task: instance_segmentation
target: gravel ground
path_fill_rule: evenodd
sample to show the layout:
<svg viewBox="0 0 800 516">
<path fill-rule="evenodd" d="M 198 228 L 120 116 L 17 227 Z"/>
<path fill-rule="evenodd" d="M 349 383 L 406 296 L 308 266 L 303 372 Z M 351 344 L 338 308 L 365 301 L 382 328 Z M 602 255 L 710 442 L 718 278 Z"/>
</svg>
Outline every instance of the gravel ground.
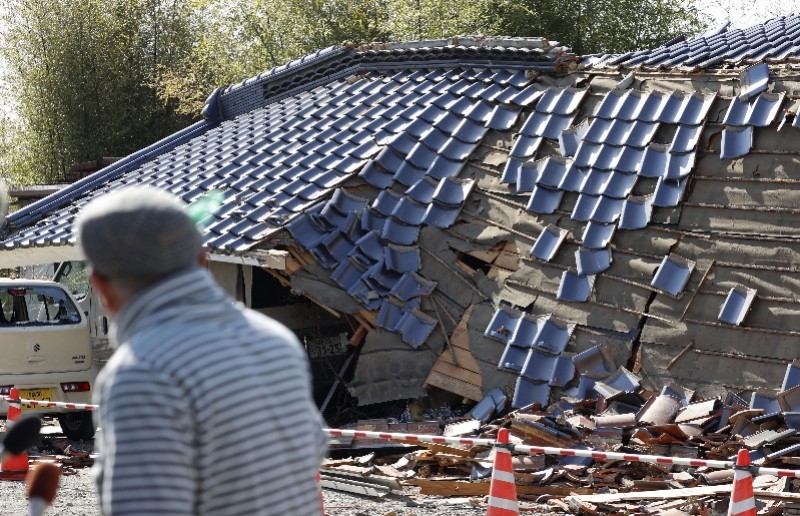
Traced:
<svg viewBox="0 0 800 516">
<path fill-rule="evenodd" d="M 325 509 L 329 516 L 441 516 L 454 515 L 473 516 L 486 515 L 486 504 L 484 499 L 422 496 L 418 494 L 418 488 L 406 486 L 401 493 L 392 493 L 382 498 L 367 497 L 327 489 L 323 491 Z M 62 475 L 57 494 L 52 506 L 45 512 L 45 516 L 100 516 L 91 471 L 88 467 L 76 470 L 73 475 Z M 29 514 L 24 481 L 0 481 L 0 499 L 2 503 L 1 514 L 9 516 L 25 516 Z M 548 512 L 548 506 L 542 506 L 542 512 Z"/>
</svg>

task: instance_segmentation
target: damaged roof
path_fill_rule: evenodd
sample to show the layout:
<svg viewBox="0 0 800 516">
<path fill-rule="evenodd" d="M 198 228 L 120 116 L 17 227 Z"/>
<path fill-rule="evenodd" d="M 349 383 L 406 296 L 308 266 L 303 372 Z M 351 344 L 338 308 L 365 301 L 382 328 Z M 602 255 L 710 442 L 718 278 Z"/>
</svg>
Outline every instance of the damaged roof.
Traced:
<svg viewBox="0 0 800 516">
<path fill-rule="evenodd" d="M 517 406 L 569 396 L 617 395 L 635 382 L 656 393 L 669 384 L 679 384 L 709 398 L 732 392 L 778 392 L 789 363 L 797 357 L 800 211 L 800 151 L 796 93 L 800 87 L 800 16 L 789 15 L 746 30 L 726 29 L 619 56 L 573 56 L 566 47 L 538 38 L 468 38 L 326 49 L 210 95 L 200 122 L 8 217 L 3 239 L 0 265 L 42 256 L 37 250 L 73 250 L 72 220 L 89 199 L 133 183 L 156 185 L 192 202 L 213 190 L 224 192 L 224 203 L 205 228 L 206 245 L 215 253 L 257 258 L 270 251 L 286 252 L 285 265 L 270 271 L 296 292 L 353 319 L 367 331 L 350 391 L 364 404 L 420 396 L 429 384 L 477 401 L 501 386 Z"/>
</svg>

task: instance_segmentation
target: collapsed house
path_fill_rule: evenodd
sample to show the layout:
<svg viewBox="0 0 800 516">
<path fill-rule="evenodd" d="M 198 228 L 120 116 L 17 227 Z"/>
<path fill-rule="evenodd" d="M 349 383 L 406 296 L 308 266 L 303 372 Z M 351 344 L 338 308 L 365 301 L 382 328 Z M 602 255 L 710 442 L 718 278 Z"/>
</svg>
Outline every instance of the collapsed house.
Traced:
<svg viewBox="0 0 800 516">
<path fill-rule="evenodd" d="M 640 387 L 655 392 L 677 384 L 703 400 L 735 395 L 789 413 L 800 412 L 799 377 L 789 365 L 797 356 L 800 277 L 800 118 L 796 117 L 800 84 L 800 15 L 789 15 L 746 30 L 723 27 L 695 38 L 679 37 L 658 48 L 619 55 L 574 56 L 568 48 L 540 38 L 459 37 L 445 40 L 331 47 L 211 94 L 201 121 L 9 216 L 3 231 L 0 267 L 80 259 L 71 230 L 74 217 L 91 198 L 128 185 L 149 184 L 168 190 L 190 203 L 222 191 L 222 205 L 205 223 L 205 238 L 218 279 L 239 299 L 278 318 L 306 337 L 312 359 L 358 350 L 357 359 L 340 359 L 330 379 L 339 384 L 338 365 L 354 367 L 346 389 L 363 405 L 421 397 L 433 386 L 472 401 L 508 399 L 515 408 L 573 398 L 609 397 Z"/>
</svg>

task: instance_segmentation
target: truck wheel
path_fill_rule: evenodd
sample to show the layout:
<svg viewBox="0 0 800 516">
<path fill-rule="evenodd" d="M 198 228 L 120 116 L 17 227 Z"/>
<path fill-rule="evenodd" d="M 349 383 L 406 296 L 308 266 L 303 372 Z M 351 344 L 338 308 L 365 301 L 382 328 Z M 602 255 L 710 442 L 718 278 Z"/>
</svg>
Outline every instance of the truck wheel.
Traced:
<svg viewBox="0 0 800 516">
<path fill-rule="evenodd" d="M 77 412 L 58 414 L 58 420 L 61 427 L 62 431 L 68 439 L 77 441 L 84 440 L 88 440 L 93 438 L 95 433 L 95 428 L 91 412 L 87 411 Z"/>
</svg>

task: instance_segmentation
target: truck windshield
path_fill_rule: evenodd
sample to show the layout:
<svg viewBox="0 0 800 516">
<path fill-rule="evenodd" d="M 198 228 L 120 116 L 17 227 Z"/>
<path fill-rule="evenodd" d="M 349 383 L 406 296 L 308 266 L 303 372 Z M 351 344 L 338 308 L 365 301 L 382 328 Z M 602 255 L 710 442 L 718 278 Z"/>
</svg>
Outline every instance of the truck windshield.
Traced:
<svg viewBox="0 0 800 516">
<path fill-rule="evenodd" d="M 26 326 L 30 325 L 77 324 L 81 321 L 79 311 L 65 292 L 61 289 L 53 286 L 17 285 L 0 287 L 0 326 Z"/>
</svg>

